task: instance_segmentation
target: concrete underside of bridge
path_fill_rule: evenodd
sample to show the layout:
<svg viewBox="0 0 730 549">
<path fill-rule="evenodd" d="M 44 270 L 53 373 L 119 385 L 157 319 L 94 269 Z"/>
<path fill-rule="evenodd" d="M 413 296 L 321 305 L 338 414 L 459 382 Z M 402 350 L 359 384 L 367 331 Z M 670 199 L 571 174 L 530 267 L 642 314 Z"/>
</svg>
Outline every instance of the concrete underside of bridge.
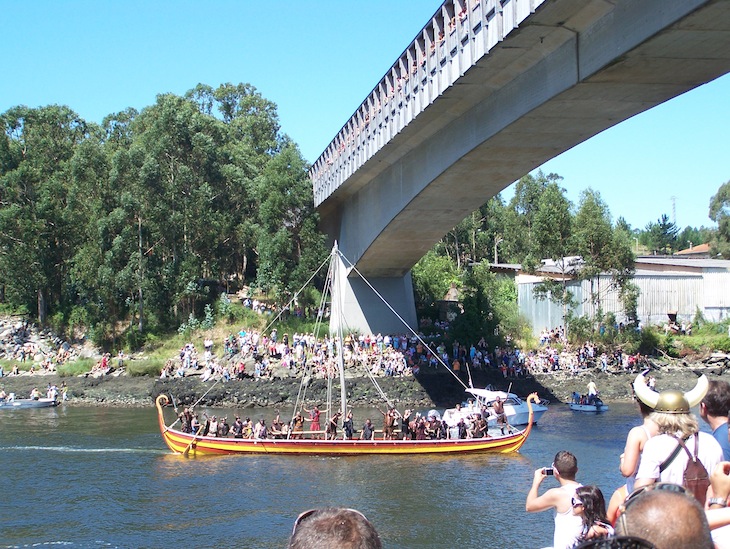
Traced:
<svg viewBox="0 0 730 549">
<path fill-rule="evenodd" d="M 730 71 L 730 2 L 706 0 L 551 0 L 543 5 L 470 68 L 319 206 L 323 230 L 339 243 L 340 249 L 365 277 L 389 289 L 396 308 L 413 327 L 416 318 L 409 269 L 456 224 L 520 177 L 565 151 L 620 122 Z M 403 331 L 393 314 L 372 312 L 357 282 L 351 285 L 349 308 L 358 309 L 355 329 L 372 332 Z M 677 139 L 692 139 L 678 134 Z"/>
</svg>

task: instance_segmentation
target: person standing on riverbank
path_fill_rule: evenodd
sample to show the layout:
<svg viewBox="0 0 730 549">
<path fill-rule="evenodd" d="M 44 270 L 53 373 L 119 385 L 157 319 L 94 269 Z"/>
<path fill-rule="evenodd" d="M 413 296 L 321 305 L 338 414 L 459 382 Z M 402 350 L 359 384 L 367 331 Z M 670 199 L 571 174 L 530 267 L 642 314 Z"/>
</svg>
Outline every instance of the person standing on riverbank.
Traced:
<svg viewBox="0 0 730 549">
<path fill-rule="evenodd" d="M 556 454 L 551 468 L 540 468 L 535 471 L 532 486 L 527 495 L 525 508 L 527 512 L 542 512 L 550 509 L 554 510 L 554 527 L 553 549 L 572 549 L 581 535 L 583 524 L 582 518 L 573 514 L 572 500 L 581 484 L 575 480 L 578 469 L 577 458 L 571 453 L 567 451 L 561 451 Z M 539 486 L 551 473 L 560 485 L 559 487 L 548 489 L 543 495 L 538 495 Z"/>
</svg>

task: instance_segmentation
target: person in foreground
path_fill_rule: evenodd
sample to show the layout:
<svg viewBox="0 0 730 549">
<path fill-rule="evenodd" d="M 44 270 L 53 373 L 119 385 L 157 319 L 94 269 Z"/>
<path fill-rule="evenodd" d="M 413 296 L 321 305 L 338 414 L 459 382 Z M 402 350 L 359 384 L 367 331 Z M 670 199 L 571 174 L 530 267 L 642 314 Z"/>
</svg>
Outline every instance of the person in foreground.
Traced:
<svg viewBox="0 0 730 549">
<path fill-rule="evenodd" d="M 574 498 L 572 498 L 572 504 L 573 514 L 582 518 L 582 530 L 578 541 L 581 542 L 593 539 L 600 539 L 610 537 L 614 532 L 613 527 L 609 524 L 606 516 L 605 499 L 600 489 L 596 486 L 582 486 L 576 489 Z"/>
<path fill-rule="evenodd" d="M 539 485 L 548 477 L 548 468 L 542 468 L 535 471 L 532 486 L 526 497 L 526 512 L 539 512 L 551 509 L 555 510 L 554 519 L 555 526 L 553 544 L 554 549 L 570 549 L 575 545 L 581 535 L 583 522 L 581 516 L 573 514 L 572 501 L 576 494 L 576 489 L 582 486 L 575 479 L 578 470 L 577 459 L 571 452 L 561 451 L 556 454 L 551 470 L 556 480 L 560 483 L 560 487 L 548 489 L 543 495 L 538 495 Z"/>
<path fill-rule="evenodd" d="M 297 517 L 289 543 L 289 549 L 382 549 L 381 541 L 376 530 L 363 514 L 354 509 L 336 508 L 323 508 L 306 511 Z"/>
<path fill-rule="evenodd" d="M 641 373 L 634 382 L 634 389 L 638 398 L 653 410 L 649 417 L 658 427 L 659 434 L 647 440 L 644 446 L 636 476 L 635 488 L 639 488 L 657 482 L 683 484 L 684 474 L 690 455 L 696 456 L 709 474 L 723 457 L 722 448 L 710 433 L 700 432 L 697 419 L 691 412 L 691 407 L 698 405 L 707 392 L 710 383 L 704 375 L 699 378 L 694 389 L 686 393 L 669 389 L 656 394 L 647 387 L 644 377 Z M 706 495 L 706 486 L 703 493 L 695 493 L 699 503 L 704 506 Z"/>
<path fill-rule="evenodd" d="M 616 535 L 621 536 L 635 536 L 647 541 L 659 549 L 713 549 L 714 546 L 705 512 L 697 500 L 680 485 L 668 483 L 657 483 L 635 491 L 625 502 L 624 510 L 616 524 Z"/>
</svg>

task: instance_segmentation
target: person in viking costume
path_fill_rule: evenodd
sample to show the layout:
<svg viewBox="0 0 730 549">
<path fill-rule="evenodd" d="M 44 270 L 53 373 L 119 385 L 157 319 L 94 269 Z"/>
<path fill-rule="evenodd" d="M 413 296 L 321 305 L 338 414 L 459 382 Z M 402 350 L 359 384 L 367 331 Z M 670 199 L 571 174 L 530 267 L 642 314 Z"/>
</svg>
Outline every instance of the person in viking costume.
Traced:
<svg viewBox="0 0 730 549">
<path fill-rule="evenodd" d="M 681 440 L 690 452 L 698 458 L 709 474 L 723 458 L 722 449 L 710 433 L 699 432 L 699 421 L 691 412 L 691 407 L 696 406 L 703 398 L 708 390 L 709 382 L 704 374 L 699 378 L 694 388 L 686 393 L 676 390 L 668 390 L 658 393 L 648 388 L 644 374 L 639 374 L 633 384 L 636 397 L 653 410 L 649 417 L 658 427 L 659 434 L 646 441 L 636 476 L 635 487 L 638 488 L 658 482 L 664 482 L 682 485 L 685 470 L 689 457 L 680 444 Z"/>
</svg>

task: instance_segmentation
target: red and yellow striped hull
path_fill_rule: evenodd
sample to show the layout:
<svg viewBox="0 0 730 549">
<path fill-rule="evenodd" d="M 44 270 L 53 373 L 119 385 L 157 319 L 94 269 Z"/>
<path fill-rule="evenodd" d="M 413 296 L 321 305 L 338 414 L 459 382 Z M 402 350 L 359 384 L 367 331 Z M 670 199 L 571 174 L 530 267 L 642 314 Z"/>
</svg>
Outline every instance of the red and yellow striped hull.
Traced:
<svg viewBox="0 0 730 549">
<path fill-rule="evenodd" d="M 484 452 L 499 453 L 515 452 L 525 443 L 532 427 L 532 420 L 524 430 L 510 435 L 478 439 L 416 440 L 324 440 L 302 439 L 267 439 L 261 440 L 211 437 L 197 436 L 167 427 L 164 421 L 163 406 L 168 403 L 167 395 L 159 395 L 156 401 L 160 431 L 167 446 L 175 453 L 187 456 L 201 456 L 235 454 L 348 455 L 445 454 L 454 454 Z"/>
</svg>

